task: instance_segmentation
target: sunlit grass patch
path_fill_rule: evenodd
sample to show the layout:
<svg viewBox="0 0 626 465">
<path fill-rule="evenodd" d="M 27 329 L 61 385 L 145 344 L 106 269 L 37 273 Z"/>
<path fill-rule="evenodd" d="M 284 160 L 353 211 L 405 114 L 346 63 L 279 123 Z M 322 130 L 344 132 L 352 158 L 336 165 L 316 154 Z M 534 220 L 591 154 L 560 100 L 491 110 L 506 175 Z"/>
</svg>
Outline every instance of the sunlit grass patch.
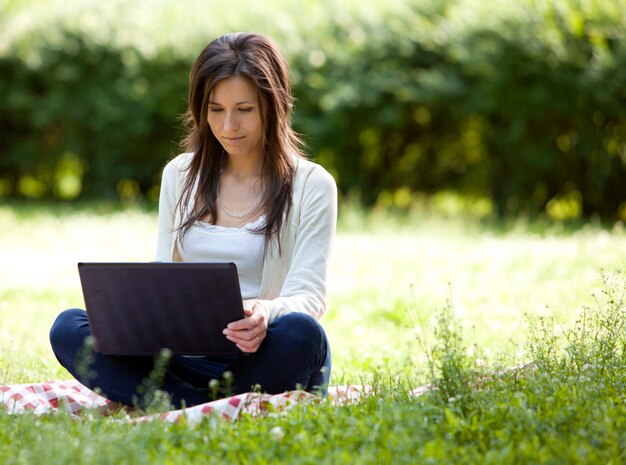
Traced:
<svg viewBox="0 0 626 465">
<path fill-rule="evenodd" d="M 495 229 L 478 221 L 453 219 L 427 214 L 382 223 L 366 215 L 339 227 L 329 286 L 329 310 L 322 320 L 334 350 L 332 384 L 368 383 L 376 394 L 354 405 L 339 407 L 327 402 L 300 406 L 286 414 L 261 419 L 244 417 L 234 424 L 210 418 L 196 426 L 161 424 L 129 425 L 123 417 L 70 419 L 67 415 L 10 416 L 0 412 L 0 462 L 8 464 L 39 463 L 270 463 L 532 463 L 576 463 L 582 457 L 586 463 L 619 463 L 624 457 L 624 388 L 623 275 L 614 271 L 625 268 L 626 235 L 619 227 L 608 230 L 593 225 L 573 230 L 534 231 L 535 226 Z M 4 260 L 0 272 L 0 383 L 27 383 L 70 377 L 56 361 L 48 345 L 48 330 L 59 310 L 83 304 L 75 263 L 82 260 L 151 261 L 156 233 L 156 211 L 148 209 L 89 206 L 59 210 L 12 205 L 0 207 L 0 254 Z M 438 387 L 419 397 L 410 397 L 406 393 L 425 383 Z M 508 369 L 523 363 L 524 369 Z"/>
<path fill-rule="evenodd" d="M 523 342 L 527 333 L 526 315 L 553 315 L 561 324 L 571 320 L 576 309 L 593 301 L 592 295 L 601 289 L 600 271 L 622 268 L 626 263 L 626 235 L 620 227 L 610 230 L 588 226 L 570 232 L 543 230 L 540 234 L 521 224 L 506 231 L 496 230 L 470 218 L 449 218 L 424 211 L 405 217 L 362 213 L 354 209 L 341 207 L 347 222 L 340 222 L 329 283 L 329 311 L 322 321 L 331 339 L 334 372 L 345 380 L 360 378 L 373 369 L 387 369 L 397 373 L 406 370 L 407 360 L 421 362 L 423 355 L 415 340 L 415 322 L 432 326 L 436 310 L 449 300 L 464 329 L 483 349 L 487 357 L 502 353 L 523 357 Z M 156 239 L 156 211 L 150 208 L 118 207 L 102 204 L 49 208 L 17 204 L 0 207 L 0 255 L 4 258 L 0 273 L 0 311 L 3 321 L 0 337 L 3 347 L 12 347 L 15 353 L 34 354 L 49 362 L 42 366 L 42 380 L 58 374 L 46 335 L 56 314 L 63 309 L 83 306 L 76 266 L 78 261 L 152 261 Z M 9 381 L 36 381 L 32 379 L 12 376 Z"/>
<path fill-rule="evenodd" d="M 563 327 L 557 336 L 547 320 L 531 337 L 529 351 L 532 362 L 522 367 L 503 369 L 475 363 L 471 350 L 472 338 L 465 334 L 450 305 L 436 310 L 432 339 L 424 348 L 429 361 L 431 389 L 419 396 L 409 396 L 416 379 L 375 372 L 371 380 L 374 394 L 354 404 L 339 406 L 326 402 L 298 405 L 286 415 L 272 414 L 265 418 L 241 417 L 235 424 L 211 417 L 197 425 L 161 423 L 129 424 L 124 417 L 71 419 L 65 414 L 39 417 L 24 415 L 12 417 L 0 413 L 0 459 L 4 463 L 67 463 L 296 463 L 368 464 L 397 463 L 487 463 L 622 463 L 624 456 L 626 406 L 623 401 L 625 341 L 623 327 L 625 279 L 620 273 L 607 274 L 595 306 L 588 308 L 584 318 Z"/>
</svg>

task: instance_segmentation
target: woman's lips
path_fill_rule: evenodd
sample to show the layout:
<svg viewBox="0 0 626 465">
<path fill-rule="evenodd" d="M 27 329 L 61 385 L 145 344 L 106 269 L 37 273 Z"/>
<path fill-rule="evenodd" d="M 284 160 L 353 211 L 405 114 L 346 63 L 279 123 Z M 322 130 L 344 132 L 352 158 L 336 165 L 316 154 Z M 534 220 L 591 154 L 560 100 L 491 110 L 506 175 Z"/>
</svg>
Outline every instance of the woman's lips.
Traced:
<svg viewBox="0 0 626 465">
<path fill-rule="evenodd" d="M 245 136 L 240 136 L 242 137 L 235 137 L 233 138 L 229 137 L 225 137 L 223 138 L 227 143 L 232 144 L 237 144 L 244 139 Z"/>
</svg>

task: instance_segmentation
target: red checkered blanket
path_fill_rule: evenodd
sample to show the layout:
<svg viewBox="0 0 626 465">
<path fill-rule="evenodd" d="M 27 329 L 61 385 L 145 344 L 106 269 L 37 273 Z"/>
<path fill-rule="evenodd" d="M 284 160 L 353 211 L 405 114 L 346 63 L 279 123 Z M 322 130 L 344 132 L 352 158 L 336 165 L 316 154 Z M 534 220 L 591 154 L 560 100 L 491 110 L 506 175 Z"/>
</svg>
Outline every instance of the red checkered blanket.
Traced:
<svg viewBox="0 0 626 465">
<path fill-rule="evenodd" d="M 70 415 L 78 417 L 93 408 L 104 407 L 110 402 L 106 399 L 74 380 L 56 381 L 34 384 L 0 385 L 0 406 L 4 406 L 9 414 L 32 412 L 36 414 L 52 413 L 62 411 L 68 411 Z M 319 397 L 303 391 L 289 391 L 281 394 L 273 395 L 254 393 L 246 393 L 183 409 L 135 418 L 129 421 L 143 422 L 157 419 L 168 422 L 186 421 L 195 424 L 208 415 L 215 415 L 233 421 L 243 414 L 254 416 L 263 416 L 271 412 L 285 412 L 299 403 L 319 401 Z M 329 388 L 328 396 L 335 404 L 344 404 L 357 401 L 372 391 L 367 386 L 342 386 Z"/>
<path fill-rule="evenodd" d="M 108 400 L 92 391 L 75 380 L 30 384 L 21 384 L 0 386 L 0 410 L 4 407 L 9 414 L 29 412 L 40 414 L 66 411 L 71 415 L 77 417 L 93 408 L 105 407 L 109 404 Z M 168 422 L 186 421 L 192 423 L 197 423 L 207 416 L 212 415 L 235 421 L 240 415 L 263 416 L 272 413 L 285 412 L 297 404 L 309 402 L 320 402 L 320 397 L 303 391 L 288 391 L 281 394 L 274 395 L 255 393 L 246 393 L 183 409 L 129 419 L 134 422 L 144 422 L 157 419 Z M 372 387 L 359 385 L 337 386 L 328 388 L 328 397 L 334 405 L 343 405 L 356 402 L 373 393 Z M 500 375 L 506 373 L 521 374 L 529 370 L 536 370 L 536 365 L 533 361 L 498 371 Z M 419 396 L 437 388 L 432 385 L 424 385 L 407 393 L 412 397 Z M 480 388 L 485 379 L 490 379 L 493 374 L 477 378 L 475 387 Z"/>
</svg>

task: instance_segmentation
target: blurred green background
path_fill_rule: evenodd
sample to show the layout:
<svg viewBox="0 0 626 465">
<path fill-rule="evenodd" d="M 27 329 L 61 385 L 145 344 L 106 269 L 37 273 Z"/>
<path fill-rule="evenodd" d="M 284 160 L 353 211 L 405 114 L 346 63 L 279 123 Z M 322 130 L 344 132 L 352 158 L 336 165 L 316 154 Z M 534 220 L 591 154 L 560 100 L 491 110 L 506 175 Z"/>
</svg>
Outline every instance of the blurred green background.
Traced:
<svg viewBox="0 0 626 465">
<path fill-rule="evenodd" d="M 434 199 L 444 203 L 449 198 L 477 216 L 544 215 L 557 220 L 600 218 L 609 222 L 626 218 L 626 0 L 543 0 L 490 1 L 470 0 L 342 0 L 188 1 L 0 0 L 0 199 L 26 198 L 46 200 L 110 199 L 128 202 L 157 200 L 161 167 L 177 152 L 181 129 L 178 117 L 185 110 L 188 70 L 203 46 L 218 35 L 235 30 L 254 30 L 274 37 L 290 62 L 296 99 L 294 125 L 307 139 L 311 156 L 334 174 L 343 199 L 380 209 L 404 211 Z"/>
</svg>

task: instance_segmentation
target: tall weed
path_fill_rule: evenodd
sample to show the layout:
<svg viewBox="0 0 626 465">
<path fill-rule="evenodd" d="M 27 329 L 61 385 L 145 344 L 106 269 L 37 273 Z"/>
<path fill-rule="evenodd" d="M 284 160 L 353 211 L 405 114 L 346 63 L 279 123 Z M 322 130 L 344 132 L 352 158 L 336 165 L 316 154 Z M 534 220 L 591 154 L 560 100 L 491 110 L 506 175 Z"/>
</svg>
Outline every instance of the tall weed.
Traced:
<svg viewBox="0 0 626 465">
<path fill-rule="evenodd" d="M 596 301 L 593 307 L 586 306 L 581 308 L 573 326 L 557 332 L 554 318 L 542 318 L 531 321 L 528 345 L 530 354 L 536 364 L 551 372 L 565 372 L 586 380 L 591 376 L 604 378 L 615 382 L 614 370 L 622 369 L 626 355 L 626 335 L 625 328 L 626 308 L 625 303 L 626 281 L 622 272 L 617 271 L 612 273 L 602 272 L 601 277 L 603 288 L 600 294 L 596 296 Z"/>
</svg>

